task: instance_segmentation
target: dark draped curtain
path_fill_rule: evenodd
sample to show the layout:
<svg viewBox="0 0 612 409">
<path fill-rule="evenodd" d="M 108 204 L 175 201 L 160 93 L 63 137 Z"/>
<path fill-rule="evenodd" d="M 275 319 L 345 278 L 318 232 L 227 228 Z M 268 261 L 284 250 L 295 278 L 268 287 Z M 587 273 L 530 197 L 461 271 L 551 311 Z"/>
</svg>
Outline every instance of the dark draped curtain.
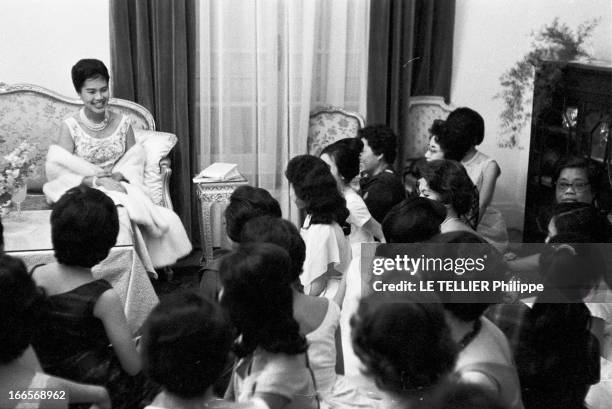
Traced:
<svg viewBox="0 0 612 409">
<path fill-rule="evenodd" d="M 455 0 L 376 0 L 371 2 L 369 55 L 368 68 L 368 92 L 367 119 L 369 124 L 382 123 L 391 127 L 400 136 L 397 163 L 403 165 L 409 98 L 416 95 L 435 95 L 442 96 L 449 102 L 452 67 L 452 57 L 455 5 Z"/>
<path fill-rule="evenodd" d="M 176 134 L 178 141 L 170 156 L 172 161 L 171 196 L 175 210 L 181 218 L 192 241 L 198 238 L 197 204 L 191 181 L 192 175 L 197 174 L 197 156 L 199 141 L 197 129 L 198 125 L 196 69 L 196 0 L 110 0 L 110 18 L 112 89 L 114 96 L 137 102 L 151 111 L 156 122 L 156 130 Z"/>
</svg>

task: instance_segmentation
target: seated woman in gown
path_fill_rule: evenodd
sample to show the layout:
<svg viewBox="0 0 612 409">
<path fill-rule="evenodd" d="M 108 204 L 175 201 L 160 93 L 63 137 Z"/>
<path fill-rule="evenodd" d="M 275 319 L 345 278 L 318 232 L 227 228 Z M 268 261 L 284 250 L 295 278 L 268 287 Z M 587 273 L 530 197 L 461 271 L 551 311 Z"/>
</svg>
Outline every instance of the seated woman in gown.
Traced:
<svg viewBox="0 0 612 409">
<path fill-rule="evenodd" d="M 153 204 L 143 184 L 145 156 L 143 146 L 135 143 L 134 134 L 128 117 L 110 110 L 108 106 L 109 98 L 109 76 L 107 68 L 100 60 L 86 59 L 77 62 L 72 69 L 73 84 L 84 105 L 79 112 L 64 120 L 57 143 L 50 146 L 46 164 L 47 183 L 42 188 L 49 202 L 56 202 L 65 191 L 81 183 L 104 191 L 117 204 L 125 207 L 133 223 L 136 247 L 143 262 L 148 271 L 175 263 L 177 259 L 189 254 L 192 248 L 182 223 L 176 214 L 169 209 Z"/>
</svg>

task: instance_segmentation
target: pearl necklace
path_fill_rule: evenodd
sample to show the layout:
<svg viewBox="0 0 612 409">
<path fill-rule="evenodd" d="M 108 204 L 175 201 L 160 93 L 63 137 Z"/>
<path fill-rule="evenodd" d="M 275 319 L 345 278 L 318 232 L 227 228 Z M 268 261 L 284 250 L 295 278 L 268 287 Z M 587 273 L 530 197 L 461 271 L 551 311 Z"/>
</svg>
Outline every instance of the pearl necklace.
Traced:
<svg viewBox="0 0 612 409">
<path fill-rule="evenodd" d="M 110 116 L 107 109 L 105 112 L 105 117 L 101 122 L 97 123 L 92 121 L 86 116 L 84 112 L 85 108 L 81 108 L 79 112 L 80 119 L 85 127 L 92 131 L 98 132 L 103 130 L 108 126 Z"/>
</svg>

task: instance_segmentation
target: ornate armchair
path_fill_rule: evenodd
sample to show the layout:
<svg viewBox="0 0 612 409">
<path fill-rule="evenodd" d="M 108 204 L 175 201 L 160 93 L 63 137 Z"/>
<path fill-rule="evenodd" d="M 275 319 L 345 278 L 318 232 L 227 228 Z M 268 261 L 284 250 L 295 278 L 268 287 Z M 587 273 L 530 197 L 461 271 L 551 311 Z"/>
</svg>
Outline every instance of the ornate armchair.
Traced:
<svg viewBox="0 0 612 409">
<path fill-rule="evenodd" d="M 434 96 L 418 96 L 410 98 L 408 113 L 408 134 L 405 153 L 405 158 L 413 158 L 422 157 L 426 149 L 429 142 L 429 130 L 434 120 L 439 119 L 445 119 L 456 107 L 446 104 L 442 97 Z"/>
<path fill-rule="evenodd" d="M 434 120 L 439 119 L 446 119 L 449 113 L 453 111 L 455 107 L 445 103 L 442 97 L 436 96 L 419 96 L 410 98 L 408 112 L 408 126 L 405 149 L 405 161 L 403 176 L 407 191 L 412 192 L 416 182 L 415 173 L 420 161 L 423 157 L 428 145 L 430 135 L 429 130 Z"/>
<path fill-rule="evenodd" d="M 79 99 L 65 97 L 45 88 L 30 84 L 17 84 L 11 85 L 0 83 L 0 156 L 7 154 L 23 141 L 27 141 L 37 147 L 43 155 L 47 152 L 49 145 L 55 141 L 63 119 L 78 110 L 83 105 Z M 155 132 L 155 122 L 150 112 L 142 106 L 130 101 L 112 98 L 109 104 L 112 109 L 128 116 L 131 120 L 137 143 L 142 143 L 146 153 L 145 176 L 145 184 L 149 189 L 154 203 L 173 209 L 169 193 L 169 181 L 171 173 L 170 160 L 167 156 L 177 140 L 175 135 L 161 132 Z M 42 191 L 42 186 L 46 181 L 44 166 L 44 160 L 41 160 L 28 182 L 28 207 L 38 209 L 47 207 Z"/>
<path fill-rule="evenodd" d="M 357 136 L 357 131 L 364 127 L 364 118 L 358 113 L 344 110 L 344 109 L 332 107 L 318 108 L 310 114 L 307 144 L 307 153 L 313 155 L 318 156 L 324 147 L 340 139 Z"/>
</svg>

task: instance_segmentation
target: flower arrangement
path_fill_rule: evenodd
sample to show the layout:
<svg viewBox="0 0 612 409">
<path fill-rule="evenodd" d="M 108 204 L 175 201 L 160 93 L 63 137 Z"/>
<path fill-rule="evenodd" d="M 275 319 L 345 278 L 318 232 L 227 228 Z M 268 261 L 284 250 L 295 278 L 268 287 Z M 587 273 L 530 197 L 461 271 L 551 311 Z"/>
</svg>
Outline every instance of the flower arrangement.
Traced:
<svg viewBox="0 0 612 409">
<path fill-rule="evenodd" d="M 25 186 L 27 177 L 33 172 L 37 164 L 42 157 L 37 147 L 24 141 L 0 161 L 0 205 L 6 206 L 10 202 L 13 192 L 19 188 Z"/>
<path fill-rule="evenodd" d="M 582 58 L 588 58 L 589 54 L 584 47 L 600 20 L 596 19 L 585 22 L 579 25 L 575 32 L 555 18 L 552 23 L 543 27 L 536 33 L 530 33 L 533 39 L 532 50 L 501 76 L 500 80 L 502 91 L 494 97 L 503 99 L 505 107 L 500 115 L 502 132 L 502 139 L 498 142 L 499 147 L 510 148 L 522 147 L 519 138 L 523 129 L 530 123 L 532 115 L 538 116 L 538 112 L 529 112 L 532 105 L 540 111 L 546 108 L 550 98 L 555 89 L 555 85 L 561 74 L 560 68 L 552 69 L 546 72 L 542 71 L 542 63 L 546 60 L 553 60 L 566 62 Z M 537 101 L 532 101 L 534 86 L 541 90 Z M 534 73 L 540 69 L 540 74 L 536 79 L 537 83 L 534 84 Z"/>
</svg>

